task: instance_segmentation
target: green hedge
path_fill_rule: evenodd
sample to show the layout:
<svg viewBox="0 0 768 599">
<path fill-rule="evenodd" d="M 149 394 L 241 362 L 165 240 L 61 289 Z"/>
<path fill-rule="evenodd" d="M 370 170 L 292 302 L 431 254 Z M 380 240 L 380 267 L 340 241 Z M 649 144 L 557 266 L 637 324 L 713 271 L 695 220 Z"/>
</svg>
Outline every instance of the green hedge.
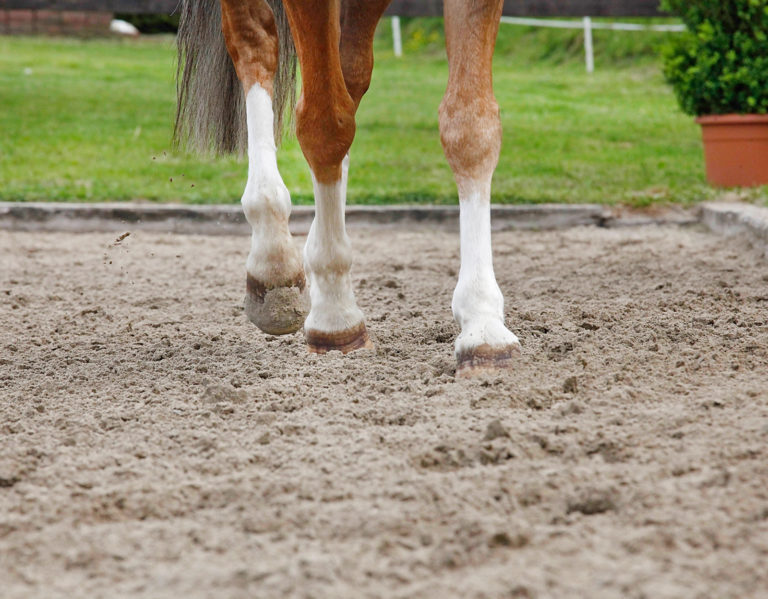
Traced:
<svg viewBox="0 0 768 599">
<path fill-rule="evenodd" d="M 688 114 L 697 115 L 738 113 L 743 114 L 768 114 L 768 0 L 662 0 L 662 8 L 680 16 L 688 28 L 686 33 L 671 40 L 664 51 L 665 62 L 664 73 L 674 90 L 682 109 Z"/>
</svg>

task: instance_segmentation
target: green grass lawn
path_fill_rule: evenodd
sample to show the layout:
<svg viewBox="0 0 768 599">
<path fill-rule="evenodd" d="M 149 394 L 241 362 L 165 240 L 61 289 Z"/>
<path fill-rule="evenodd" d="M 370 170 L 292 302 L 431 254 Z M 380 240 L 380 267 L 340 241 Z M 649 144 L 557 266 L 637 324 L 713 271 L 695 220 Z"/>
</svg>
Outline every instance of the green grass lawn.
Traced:
<svg viewBox="0 0 768 599">
<path fill-rule="evenodd" d="M 170 144 L 174 104 L 174 48 L 170 36 L 135 40 L 80 40 L 0 37 L 0 200 L 36 201 L 43 200 L 88 201 L 131 200 L 198 203 L 237 202 L 244 187 L 247 169 L 244 159 L 202 158 L 173 151 Z M 597 73 L 586 75 L 576 46 L 570 59 L 553 60 L 512 49 L 514 42 L 502 37 L 495 65 L 495 86 L 505 133 L 503 150 L 494 181 L 494 201 L 504 203 L 537 202 L 592 202 L 643 205 L 654 202 L 695 201 L 712 195 L 704 180 L 700 132 L 691 119 L 680 112 L 655 59 L 598 61 Z M 372 86 L 358 113 L 357 136 L 353 146 L 348 199 L 352 203 L 455 202 L 455 188 L 438 139 L 437 110 L 447 79 L 447 64 L 432 29 L 420 35 L 408 34 L 404 59 L 394 59 L 384 30 L 377 44 L 377 61 Z M 296 203 L 311 203 L 311 180 L 296 139 L 287 139 L 280 153 L 280 169 Z"/>
</svg>

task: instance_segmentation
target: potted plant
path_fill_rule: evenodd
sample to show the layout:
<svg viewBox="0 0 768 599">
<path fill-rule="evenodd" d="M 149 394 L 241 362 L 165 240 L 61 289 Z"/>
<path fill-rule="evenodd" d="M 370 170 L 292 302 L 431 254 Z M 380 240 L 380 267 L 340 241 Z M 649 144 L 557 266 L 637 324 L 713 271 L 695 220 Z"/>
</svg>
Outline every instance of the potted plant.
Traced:
<svg viewBox="0 0 768 599">
<path fill-rule="evenodd" d="M 681 16 L 688 30 L 680 36 L 675 36 L 665 49 L 664 73 L 674 90 L 683 111 L 696 117 L 702 128 L 708 181 L 717 186 L 751 186 L 768 184 L 768 0 L 662 0 L 662 9 Z"/>
</svg>

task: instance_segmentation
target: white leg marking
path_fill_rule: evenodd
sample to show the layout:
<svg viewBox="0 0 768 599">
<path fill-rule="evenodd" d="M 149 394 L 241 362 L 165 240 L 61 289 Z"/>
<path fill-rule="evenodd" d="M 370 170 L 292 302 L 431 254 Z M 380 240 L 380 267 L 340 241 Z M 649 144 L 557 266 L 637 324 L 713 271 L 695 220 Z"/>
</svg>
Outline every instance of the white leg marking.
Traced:
<svg viewBox="0 0 768 599">
<path fill-rule="evenodd" d="M 254 84 L 246 96 L 249 168 L 247 185 L 241 200 L 245 215 L 252 228 L 251 247 L 246 265 L 248 274 L 245 307 L 248 318 L 264 332 L 275 334 L 292 333 L 301 328 L 308 309 L 308 301 L 300 252 L 292 241 L 288 225 L 291 208 L 290 195 L 278 171 L 274 138 L 272 102 L 268 93 L 258 84 Z"/>
<path fill-rule="evenodd" d="M 504 326 L 504 300 L 495 278 L 492 259 L 490 204 L 490 182 L 463 181 L 459 184 L 461 264 L 458 282 L 452 299 L 452 312 L 462 330 L 455 344 L 456 356 L 485 344 L 497 349 L 519 344 L 518 338 Z"/>
<path fill-rule="evenodd" d="M 256 82 L 248 92 L 246 98 L 249 167 L 247 184 L 241 200 L 245 215 L 252 228 L 251 250 L 247 262 L 247 272 L 258 281 L 266 284 L 279 282 L 301 272 L 302 266 L 299 252 L 292 242 L 288 226 L 291 209 L 290 195 L 278 171 L 274 138 L 272 101 L 266 90 Z"/>
<path fill-rule="evenodd" d="M 363 320 L 363 314 L 356 304 L 350 274 L 352 259 L 351 244 L 345 229 L 345 210 L 349 155 L 342 162 L 342 176 L 340 181 L 332 184 L 319 183 L 313 176 L 315 200 L 315 216 L 308 235 L 304 251 L 304 262 L 310 288 L 311 310 L 305 322 L 305 329 L 324 333 L 344 331 L 359 325 Z"/>
</svg>

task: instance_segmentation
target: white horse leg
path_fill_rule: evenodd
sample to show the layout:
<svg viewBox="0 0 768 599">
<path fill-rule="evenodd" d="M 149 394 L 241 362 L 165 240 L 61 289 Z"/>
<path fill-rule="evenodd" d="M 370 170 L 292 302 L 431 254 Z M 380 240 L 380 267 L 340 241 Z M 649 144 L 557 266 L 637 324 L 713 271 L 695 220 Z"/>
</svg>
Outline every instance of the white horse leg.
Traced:
<svg viewBox="0 0 768 599">
<path fill-rule="evenodd" d="M 330 349 L 339 349 L 345 353 L 355 349 L 372 347 L 363 322 L 363 314 L 356 304 L 351 280 L 352 248 L 345 229 L 345 206 L 349 159 L 347 154 L 342 163 L 341 179 L 335 183 L 320 183 L 313 177 L 316 211 L 315 218 L 310 229 L 304 251 L 304 265 L 308 276 L 311 301 L 311 310 L 305 322 L 305 334 L 310 350 L 322 353 Z"/>
<path fill-rule="evenodd" d="M 459 185 L 461 262 L 458 282 L 452 299 L 452 312 L 462 331 L 455 342 L 455 350 L 458 366 L 457 375 L 470 376 L 485 371 L 509 367 L 520 351 L 518 338 L 504 326 L 504 300 L 495 277 L 492 260 L 490 202 L 490 177 L 484 181 L 466 181 Z"/>
<path fill-rule="evenodd" d="M 273 114 L 271 97 L 259 83 L 254 83 L 248 92 L 246 98 L 249 167 L 247 184 L 241 200 L 245 215 L 252 228 L 251 247 L 246 265 L 247 275 L 246 313 L 250 320 L 265 332 L 272 334 L 292 333 L 301 328 L 308 309 L 308 301 L 300 254 L 291 237 L 288 226 L 291 209 L 290 195 L 278 171 L 273 129 Z"/>
<path fill-rule="evenodd" d="M 447 159 L 456 177 L 460 204 L 461 268 L 452 303 L 453 315 L 462 329 L 455 345 L 457 376 L 463 377 L 510 367 L 514 358 L 520 351 L 518 338 L 506 328 L 504 322 L 503 297 L 496 281 L 492 260 L 490 213 L 491 179 L 497 163 L 501 144 L 501 127 L 497 103 L 493 95 L 491 70 L 493 52 L 503 0 L 478 0 L 470 4 L 462 0 L 445 0 L 444 7 L 449 69 L 448 87 L 440 107 L 440 123 L 441 139 Z"/>
</svg>

